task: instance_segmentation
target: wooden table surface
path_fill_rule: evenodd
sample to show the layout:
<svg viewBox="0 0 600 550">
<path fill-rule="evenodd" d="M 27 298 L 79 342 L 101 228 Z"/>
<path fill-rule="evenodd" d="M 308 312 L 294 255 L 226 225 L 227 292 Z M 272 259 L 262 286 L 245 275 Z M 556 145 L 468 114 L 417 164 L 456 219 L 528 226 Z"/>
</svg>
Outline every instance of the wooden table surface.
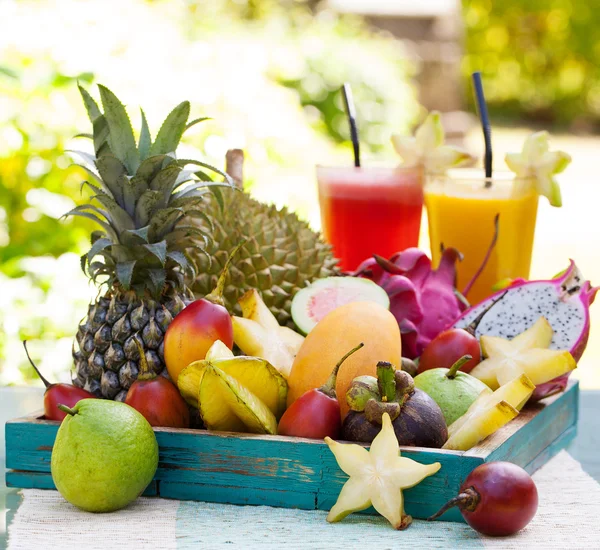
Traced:
<svg viewBox="0 0 600 550">
<path fill-rule="evenodd" d="M 580 462 L 586 472 L 600 482 L 600 391 L 581 391 L 579 428 L 577 437 L 568 450 L 572 456 Z M 42 400 L 43 390 L 39 388 L 0 388 L 0 422 L 3 426 L 7 420 L 25 415 L 42 407 Z M 5 488 L 5 456 L 4 429 L 2 429 L 0 437 L 0 548 L 5 548 L 7 541 L 7 529 L 20 503 L 20 497 L 16 490 Z"/>
</svg>

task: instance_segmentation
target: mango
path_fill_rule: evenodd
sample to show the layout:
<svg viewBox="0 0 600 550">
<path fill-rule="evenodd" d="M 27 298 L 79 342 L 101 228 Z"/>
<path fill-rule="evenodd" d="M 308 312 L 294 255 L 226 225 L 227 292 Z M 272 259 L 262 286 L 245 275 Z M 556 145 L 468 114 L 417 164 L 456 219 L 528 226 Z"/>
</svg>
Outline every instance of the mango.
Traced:
<svg viewBox="0 0 600 550">
<path fill-rule="evenodd" d="M 337 377 L 336 391 L 343 419 L 349 410 L 345 396 L 352 381 L 356 376 L 367 375 L 376 376 L 376 365 L 378 361 L 388 361 L 399 369 L 401 364 L 401 338 L 397 321 L 389 310 L 374 302 L 352 302 L 335 309 L 325 316 L 311 331 L 302 344 L 294 361 L 288 379 L 288 406 L 305 393 L 324 384 L 338 361 L 350 350 L 362 342 L 365 346 L 348 358 L 341 367 Z"/>
</svg>

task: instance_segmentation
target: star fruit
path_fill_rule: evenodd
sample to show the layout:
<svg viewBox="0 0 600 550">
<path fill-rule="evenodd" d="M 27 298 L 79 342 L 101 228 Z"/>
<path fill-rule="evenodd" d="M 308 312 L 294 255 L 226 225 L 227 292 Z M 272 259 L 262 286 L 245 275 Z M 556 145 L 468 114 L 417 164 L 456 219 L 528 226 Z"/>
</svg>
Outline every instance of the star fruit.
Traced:
<svg viewBox="0 0 600 550">
<path fill-rule="evenodd" d="M 393 135 L 391 139 L 395 150 L 404 162 L 404 166 L 423 166 L 425 173 L 430 174 L 443 174 L 447 169 L 472 161 L 473 157 L 467 152 L 460 148 L 444 144 L 445 135 L 441 120 L 440 112 L 432 111 L 427 117 L 421 126 L 417 129 L 414 137 L 410 136 Z"/>
<path fill-rule="evenodd" d="M 571 157 L 566 152 L 549 150 L 548 134 L 545 130 L 531 134 L 525 141 L 521 153 L 508 153 L 505 157 L 505 161 L 508 166 L 518 177 L 527 178 L 533 178 L 539 194 L 547 197 L 551 205 L 557 207 L 562 206 L 560 186 L 553 176 L 565 170 L 571 161 Z"/>
<path fill-rule="evenodd" d="M 416 486 L 425 478 L 436 473 L 441 467 L 439 462 L 431 464 L 421 464 L 411 459 L 400 456 L 399 445 L 388 413 L 384 413 L 382 420 L 382 428 L 371 444 L 370 451 L 358 444 L 341 444 L 326 436 L 325 441 L 334 455 L 341 469 L 350 476 L 341 491 L 337 501 L 327 516 L 327 522 L 338 522 L 351 513 L 363 510 L 372 505 L 378 513 L 385 517 L 395 529 L 404 529 L 409 526 L 412 520 L 411 516 L 405 514 L 402 490 Z"/>
<path fill-rule="evenodd" d="M 552 341 L 553 331 L 545 317 L 540 317 L 531 327 L 511 340 L 499 337 L 487 336 L 482 336 L 480 340 L 483 353 L 486 358 L 469 373 L 486 384 L 493 390 L 513 380 L 523 374 L 527 375 L 534 385 L 542 384 L 575 369 L 577 364 L 569 351 L 547 349 Z"/>
</svg>

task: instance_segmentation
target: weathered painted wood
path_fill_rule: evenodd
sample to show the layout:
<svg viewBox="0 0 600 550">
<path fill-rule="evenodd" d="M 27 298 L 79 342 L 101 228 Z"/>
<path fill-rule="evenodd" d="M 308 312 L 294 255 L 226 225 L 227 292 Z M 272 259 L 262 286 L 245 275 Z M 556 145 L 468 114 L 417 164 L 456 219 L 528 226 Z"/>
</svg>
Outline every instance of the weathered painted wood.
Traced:
<svg viewBox="0 0 600 550">
<path fill-rule="evenodd" d="M 11 470 L 6 472 L 6 487 L 21 488 L 50 489 L 55 491 L 56 487 L 50 473 L 34 472 L 27 472 Z M 158 496 L 158 482 L 153 480 L 148 486 L 143 493 L 144 496 Z"/>
<path fill-rule="evenodd" d="M 160 497 L 168 498 L 241 505 L 262 505 L 310 510 L 314 510 L 316 506 L 316 494 L 307 492 L 300 493 L 286 490 L 282 485 L 279 490 L 269 489 L 199 484 L 191 483 L 183 483 L 160 481 Z"/>
<path fill-rule="evenodd" d="M 173 498 L 239 504 L 257 504 L 308 509 L 330 509 L 347 477 L 340 469 L 325 444 L 320 441 L 284 437 L 155 428 L 160 450 L 159 467 L 148 493 Z M 402 448 L 403 455 L 423 463 L 440 462 L 442 466 L 439 472 L 412 489 L 405 491 L 406 512 L 417 518 L 428 517 L 455 494 L 466 477 L 478 465 L 491 460 L 510 460 L 532 472 L 569 443 L 576 432 L 578 396 L 578 384 L 571 381 L 565 393 L 528 409 L 497 433 L 466 453 L 422 448 Z M 7 482 L 8 486 L 51 488 L 50 465 L 51 453 L 59 423 L 41 420 L 35 414 L 6 423 L 6 446 Z M 462 517 L 456 510 L 445 515 L 444 520 L 462 521 Z"/>
</svg>

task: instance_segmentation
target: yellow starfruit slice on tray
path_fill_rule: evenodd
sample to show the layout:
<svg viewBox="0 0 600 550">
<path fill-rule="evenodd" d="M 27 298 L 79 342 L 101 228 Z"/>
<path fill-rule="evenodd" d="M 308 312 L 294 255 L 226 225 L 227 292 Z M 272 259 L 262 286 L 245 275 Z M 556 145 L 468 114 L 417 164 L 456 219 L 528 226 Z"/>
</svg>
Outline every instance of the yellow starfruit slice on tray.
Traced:
<svg viewBox="0 0 600 550">
<path fill-rule="evenodd" d="M 392 143 L 395 150 L 402 159 L 405 166 L 422 166 L 426 174 L 443 174 L 449 168 L 465 164 L 472 161 L 473 157 L 467 152 L 460 148 L 444 144 L 445 136 L 440 113 L 436 111 L 432 111 L 415 133 L 414 137 L 410 136 L 392 135 Z"/>
<path fill-rule="evenodd" d="M 473 369 L 470 374 L 481 380 L 492 389 L 496 389 L 502 385 L 524 373 L 537 385 L 547 382 L 576 368 L 576 364 L 570 353 L 564 350 L 552 350 L 546 349 L 551 343 L 553 332 L 546 318 L 540 317 L 531 327 L 511 340 L 490 336 L 482 336 L 480 340 L 483 353 L 486 358 Z"/>
<path fill-rule="evenodd" d="M 215 359 L 230 358 L 234 357 L 233 352 L 220 340 L 216 340 L 207 352 L 205 356 L 205 360 L 210 361 Z"/>
<path fill-rule="evenodd" d="M 207 429 L 221 431 L 247 432 L 261 434 L 276 434 L 277 428 L 277 420 L 267 405 L 255 394 L 233 377 L 213 365 L 208 365 L 203 373 L 199 393 L 199 407 L 200 415 Z"/>
<path fill-rule="evenodd" d="M 518 415 L 518 410 L 503 400 L 483 409 L 468 422 L 450 436 L 442 448 L 449 450 L 454 450 L 467 451 L 503 426 Z"/>
<path fill-rule="evenodd" d="M 494 392 L 483 391 L 464 414 L 448 427 L 448 439 L 443 448 L 445 449 L 466 451 L 477 444 L 516 417 L 535 389 L 534 385 L 526 375 L 521 375 L 511 381 Z"/>
<path fill-rule="evenodd" d="M 532 134 L 525 140 L 521 153 L 508 153 L 505 157 L 505 161 L 509 168 L 518 176 L 524 178 L 533 178 L 538 193 L 548 198 L 551 205 L 557 207 L 562 206 L 562 198 L 559 184 L 553 176 L 565 170 L 571 161 L 571 157 L 566 152 L 549 150 L 548 134 L 545 130 Z"/>
<path fill-rule="evenodd" d="M 402 490 L 414 487 L 425 478 L 434 474 L 441 468 L 440 463 L 422 464 L 411 459 L 400 456 L 399 445 L 389 415 L 385 412 L 382 418 L 382 429 L 372 442 L 369 450 L 357 444 L 341 444 L 326 436 L 325 441 L 334 455 L 341 469 L 350 476 L 343 487 L 335 504 L 331 509 L 327 517 L 327 522 L 337 522 L 354 512 L 363 510 L 372 505 L 376 511 L 386 518 L 395 529 L 403 529 L 409 526 L 413 518 L 405 514 Z"/>
<path fill-rule="evenodd" d="M 271 365 L 266 360 L 255 357 L 239 356 L 237 357 L 197 361 L 192 363 L 181 372 L 178 378 L 177 383 L 179 389 L 186 402 L 195 407 L 200 409 L 199 398 L 199 391 L 206 368 L 210 366 L 216 367 L 235 379 L 240 384 L 255 395 L 269 408 L 276 418 L 280 418 L 286 407 L 288 385 L 284 377 Z"/>
<path fill-rule="evenodd" d="M 244 317 L 233 316 L 232 320 L 235 343 L 245 354 L 262 358 L 267 360 L 285 376 L 289 375 L 294 359 L 305 338 L 288 327 L 281 327 L 256 290 L 252 289 L 244 294 L 238 301 Z"/>
</svg>

